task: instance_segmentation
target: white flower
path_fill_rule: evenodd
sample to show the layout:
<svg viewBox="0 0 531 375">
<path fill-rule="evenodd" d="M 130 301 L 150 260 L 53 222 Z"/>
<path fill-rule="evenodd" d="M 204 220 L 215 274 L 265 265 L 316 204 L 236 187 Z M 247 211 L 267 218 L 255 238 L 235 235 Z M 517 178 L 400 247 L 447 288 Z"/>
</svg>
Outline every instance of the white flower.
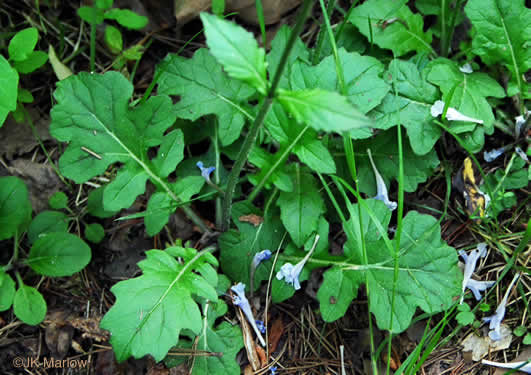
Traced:
<svg viewBox="0 0 531 375">
<path fill-rule="evenodd" d="M 453 107 L 448 107 L 446 115 L 446 119 L 450 121 L 461 121 L 472 122 L 480 124 L 483 124 L 483 120 L 472 118 L 465 115 L 459 112 Z M 444 109 L 445 104 L 442 100 L 437 100 L 432 106 L 430 110 L 432 117 L 436 117 L 442 114 Z"/>
<path fill-rule="evenodd" d="M 489 328 L 492 330 L 489 332 L 489 336 L 492 340 L 496 341 L 501 339 L 500 325 L 504 318 L 505 313 L 506 309 L 506 305 L 509 294 L 514 284 L 518 278 L 520 274 L 516 274 L 510 284 L 501 302 L 496 310 L 495 314 L 489 317 L 482 318 L 485 322 L 489 322 Z"/>
<path fill-rule="evenodd" d="M 459 253 L 465 262 L 465 267 L 462 288 L 462 294 L 460 304 L 463 304 L 464 292 L 466 288 L 471 289 L 475 296 L 477 300 L 481 299 L 481 295 L 480 291 L 484 291 L 487 288 L 493 285 L 493 282 L 484 282 L 473 280 L 472 281 L 471 277 L 475 270 L 478 258 L 486 256 L 486 243 L 481 243 L 477 245 L 477 250 L 473 250 L 468 256 L 465 251 L 461 250 Z"/>
<path fill-rule="evenodd" d="M 294 266 L 290 263 L 285 263 L 277 273 L 275 277 L 279 280 L 283 280 L 287 283 L 293 286 L 295 290 L 299 290 L 301 288 L 299 278 L 301 272 L 314 250 L 319 240 L 319 235 L 316 235 L 314 243 L 311 249 L 303 259 Z"/>
<path fill-rule="evenodd" d="M 486 360 L 482 360 L 482 364 L 499 367 L 502 368 L 512 369 L 516 369 L 519 371 L 531 374 L 531 362 L 527 361 L 516 362 L 508 363 L 503 363 Z"/>
<path fill-rule="evenodd" d="M 245 285 L 241 282 L 231 287 L 231 290 L 237 295 L 233 297 L 233 303 L 240 308 L 243 312 L 246 318 L 251 325 L 255 332 L 262 346 L 265 346 L 265 342 L 258 327 L 257 327 L 255 319 L 250 306 L 249 302 L 245 296 Z"/>
<path fill-rule="evenodd" d="M 470 64 L 468 62 L 458 69 L 463 73 L 468 74 L 469 74 L 473 72 L 473 70 Z"/>
<path fill-rule="evenodd" d="M 383 202 L 387 206 L 389 210 L 394 211 L 397 207 L 397 203 L 389 200 L 388 193 L 385 183 L 382 177 L 378 171 L 372 157 L 371 150 L 367 149 L 368 154 L 370 162 L 372 166 L 376 181 L 377 189 L 377 195 L 373 198 Z"/>
</svg>

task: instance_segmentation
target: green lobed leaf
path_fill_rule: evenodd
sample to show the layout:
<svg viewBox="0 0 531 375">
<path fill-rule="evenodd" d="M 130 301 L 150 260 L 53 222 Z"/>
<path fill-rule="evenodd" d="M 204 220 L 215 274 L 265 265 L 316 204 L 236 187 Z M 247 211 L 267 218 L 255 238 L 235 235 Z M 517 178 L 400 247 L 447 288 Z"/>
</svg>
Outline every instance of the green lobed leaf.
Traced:
<svg viewBox="0 0 531 375">
<path fill-rule="evenodd" d="M 36 216 L 32 221 L 29 226 L 28 231 L 28 238 L 30 243 L 34 243 L 41 235 L 45 235 L 49 233 L 56 232 L 68 232 L 69 223 L 70 219 L 64 213 L 56 211 L 43 211 Z"/>
<path fill-rule="evenodd" d="M 372 126 L 372 122 L 360 112 L 349 102 L 347 98 L 335 92 L 326 91 L 319 89 L 292 91 L 279 90 L 277 99 L 288 113 L 294 116 L 297 121 L 308 125 L 317 130 L 322 130 L 330 132 L 340 132 Z"/>
<path fill-rule="evenodd" d="M 277 203 L 281 211 L 281 218 L 282 222 L 289 233 L 293 241 L 298 247 L 302 246 L 313 232 L 317 231 L 320 217 L 325 211 L 324 201 L 320 193 L 315 180 L 311 174 L 303 171 L 295 170 L 293 174 L 293 181 L 294 187 L 293 192 L 281 192 Z"/>
<path fill-rule="evenodd" d="M 207 50 L 199 49 L 190 60 L 176 55 L 169 55 L 163 64 L 163 70 L 158 82 L 158 90 L 159 94 L 180 95 L 180 100 L 175 106 L 175 114 L 180 118 L 196 121 L 199 117 L 214 113 L 218 117 L 219 129 L 219 138 L 223 147 L 233 143 L 239 136 L 244 124 L 245 118 L 240 108 L 240 103 L 246 100 L 254 93 L 253 89 L 240 81 L 231 79 L 223 72 L 221 67 Z"/>
<path fill-rule="evenodd" d="M 145 27 L 148 23 L 148 18 L 144 16 L 138 14 L 132 11 L 127 9 L 122 9 L 114 8 L 109 10 L 104 13 L 104 18 L 116 20 L 120 25 L 130 29 L 139 30 Z"/>
<path fill-rule="evenodd" d="M 15 287 L 15 283 L 11 277 L 1 269 L 0 272 L 0 311 L 5 311 L 9 309 L 12 305 L 16 290 Z"/>
<path fill-rule="evenodd" d="M 88 196 L 87 205 L 87 211 L 90 215 L 101 218 L 107 218 L 115 215 L 117 211 L 108 211 L 104 209 L 103 202 L 103 196 L 105 187 L 103 186 L 98 188 L 91 191 Z"/>
<path fill-rule="evenodd" d="M 493 79 L 485 73 L 462 73 L 456 63 L 447 59 L 439 58 L 430 62 L 426 68 L 428 81 L 429 81 L 440 87 L 444 96 L 449 95 L 450 91 L 454 89 L 449 105 L 465 115 L 474 118 L 484 120 L 483 126 L 486 134 L 492 134 L 494 130 L 493 122 L 494 118 L 491 107 L 485 97 L 494 97 L 501 98 L 505 97 L 504 89 Z M 454 122 L 451 122 L 451 128 L 455 128 Z M 458 129 L 453 129 L 455 133 L 459 133 Z"/>
<path fill-rule="evenodd" d="M 121 362 L 132 356 L 139 358 L 149 354 L 157 361 L 162 360 L 172 346 L 176 345 L 182 330 L 187 329 L 197 335 L 201 332 L 202 320 L 200 311 L 194 299 L 200 297 L 213 301 L 217 301 L 216 287 L 207 281 L 217 284 L 217 278 L 212 266 L 217 266 L 217 260 L 209 253 L 198 254 L 196 250 L 176 247 L 166 249 L 166 251 L 152 250 L 146 252 L 146 259 L 138 263 L 143 272 L 142 276 L 117 283 L 111 289 L 117 301 L 101 321 L 101 327 L 111 332 L 111 341 L 117 360 Z M 177 261 L 175 257 L 183 257 L 183 263 Z M 207 280 L 204 275 L 210 275 Z"/>
<path fill-rule="evenodd" d="M 419 14 L 414 14 L 409 8 L 406 1 L 380 0 L 369 0 L 354 9 L 349 19 L 360 31 L 363 35 L 380 47 L 387 49 L 391 49 L 397 57 L 412 51 L 421 52 L 432 52 L 431 44 L 432 38 L 432 33 L 430 29 L 427 33 L 423 30 L 424 26 L 423 17 Z"/>
<path fill-rule="evenodd" d="M 46 303 L 41 293 L 34 288 L 26 285 L 21 285 L 16 292 L 13 301 L 13 310 L 18 319 L 29 325 L 36 325 L 43 321 L 46 315 L 47 308 Z"/>
<path fill-rule="evenodd" d="M 81 270 L 90 262 L 91 256 L 91 251 L 88 245 L 78 237 L 69 233 L 59 232 L 52 232 L 38 238 L 33 244 L 30 250 L 26 263 L 36 272 L 42 275 L 49 276 L 69 276 Z"/>
<path fill-rule="evenodd" d="M 10 60 L 15 61 L 22 61 L 27 59 L 31 54 L 34 50 L 38 40 L 38 29 L 31 27 L 22 30 L 16 33 L 14 37 L 10 41 L 8 47 L 8 52 Z"/>
<path fill-rule="evenodd" d="M 16 177 L 10 176 L 5 177 L 0 177 L 0 240 L 8 239 L 17 233 L 21 234 L 31 219 L 32 208 L 29 199 L 28 189 L 22 180 Z"/>
<path fill-rule="evenodd" d="M 435 123 L 430 111 L 432 104 L 440 98 L 437 89 L 426 81 L 414 63 L 400 60 L 394 60 L 390 63 L 387 75 L 388 83 L 395 83 L 398 96 L 392 89 L 384 98 L 382 103 L 367 115 L 375 121 L 375 128 L 386 129 L 399 123 L 403 124 L 406 129 L 411 146 L 416 155 L 424 155 L 433 150 L 434 145 L 441 135 L 441 130 Z"/>
<path fill-rule="evenodd" d="M 81 183 L 104 172 L 114 162 L 124 162 L 124 167 L 120 170 L 116 179 L 106 187 L 103 198 L 105 210 L 116 211 L 132 204 L 137 196 L 144 192 L 146 179 L 157 177 L 147 153 L 148 148 L 159 145 L 163 142 L 165 130 L 175 122 L 175 115 L 171 108 L 171 100 L 164 96 L 151 97 L 148 101 L 130 110 L 129 103 L 133 88 L 130 82 L 121 74 L 114 72 L 109 72 L 103 75 L 93 75 L 82 73 L 59 82 L 54 95 L 57 101 L 51 112 L 52 120 L 49 132 L 60 141 L 69 142 L 69 146 L 59 160 L 59 165 L 63 174 L 77 183 Z"/>
<path fill-rule="evenodd" d="M 268 87 L 266 73 L 265 50 L 259 47 L 253 35 L 241 27 L 231 22 L 222 19 L 217 16 L 206 13 L 201 13 L 200 17 L 203 23 L 208 47 L 213 56 L 217 59 L 229 76 L 247 83 L 254 87 L 260 94 L 266 95 Z"/>
<path fill-rule="evenodd" d="M 529 46 L 529 36 L 531 32 L 531 9 L 527 8 L 524 0 L 469 0 L 465 7 L 465 12 L 476 30 L 472 42 L 473 51 L 481 57 L 482 61 L 488 65 L 502 62 L 512 74 L 511 81 L 516 86 L 514 90 L 509 89 L 509 95 L 511 96 L 521 89 L 524 96 L 529 97 L 529 86 L 522 77 L 531 67 L 531 50 Z"/>
<path fill-rule="evenodd" d="M 8 61 L 0 54 L 0 127 L 2 126 L 9 112 L 16 110 L 17 104 L 17 90 L 19 77 L 17 71 L 11 67 Z"/>
<path fill-rule="evenodd" d="M 441 240 L 439 226 L 436 219 L 431 216 L 411 211 L 404 219 L 403 231 L 401 237 L 397 285 L 393 287 L 394 271 L 394 257 L 385 248 L 382 240 L 366 242 L 368 263 L 364 265 L 357 251 L 347 249 L 355 243 L 349 238 L 345 251 L 354 255 L 325 273 L 324 291 L 318 294 L 322 309 L 326 314 L 325 320 L 331 321 L 343 315 L 351 300 L 356 296 L 358 287 L 367 278 L 369 285 L 369 305 L 380 329 L 391 329 L 391 315 L 393 320 L 392 333 L 403 332 L 409 325 L 417 307 L 430 314 L 442 311 L 453 303 L 453 298 L 460 294 L 462 274 L 457 265 L 457 252 Z M 341 282 L 341 289 L 333 289 L 333 282 Z M 394 310 L 390 309 L 394 292 L 395 296 Z"/>
<path fill-rule="evenodd" d="M 352 104 L 364 114 L 368 112 L 379 104 L 388 92 L 390 87 L 381 77 L 384 71 L 384 65 L 373 57 L 367 56 L 362 56 L 358 53 L 349 53 L 340 47 L 338 54 L 343 71 L 345 84 L 347 92 L 346 96 Z M 330 91 L 336 91 L 340 92 L 340 85 L 337 76 L 335 62 L 333 56 L 328 56 L 321 61 L 318 65 L 311 66 L 299 60 L 293 65 L 290 79 L 292 89 L 297 90 L 319 88 Z"/>
<path fill-rule="evenodd" d="M 240 374 L 240 365 L 236 360 L 236 356 L 243 347 L 243 342 L 241 330 L 238 326 L 234 326 L 227 322 L 223 322 L 214 328 L 215 319 L 225 314 L 227 310 L 227 305 L 219 302 L 213 306 L 209 303 L 205 305 L 202 329 L 200 334 L 197 338 L 195 349 L 213 353 L 218 353 L 221 355 L 211 356 L 200 356 L 196 357 L 191 369 L 191 375 L 202 375 L 206 374 L 221 375 L 235 375 Z M 178 346 L 192 348 L 193 342 L 186 342 L 186 346 Z M 224 306 L 221 309 L 218 305 Z"/>
</svg>

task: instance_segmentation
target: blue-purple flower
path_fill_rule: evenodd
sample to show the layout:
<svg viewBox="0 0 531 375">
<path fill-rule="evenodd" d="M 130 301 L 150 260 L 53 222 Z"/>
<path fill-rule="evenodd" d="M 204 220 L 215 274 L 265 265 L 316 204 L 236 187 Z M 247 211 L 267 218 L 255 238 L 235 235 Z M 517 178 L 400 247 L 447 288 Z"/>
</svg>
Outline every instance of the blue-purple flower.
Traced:
<svg viewBox="0 0 531 375">
<path fill-rule="evenodd" d="M 207 183 L 211 183 L 210 176 L 210 175 L 215 169 L 215 167 L 211 166 L 212 167 L 205 168 L 203 163 L 202 161 L 198 161 L 196 164 L 197 167 L 201 170 L 201 174 L 204 179 L 205 179 Z"/>
<path fill-rule="evenodd" d="M 262 334 L 265 334 L 266 330 L 266 327 L 263 321 L 259 320 L 255 320 L 257 327 Z"/>
<path fill-rule="evenodd" d="M 494 284 L 494 282 L 488 282 L 478 281 L 471 279 L 471 277 L 475 270 L 478 258 L 486 256 L 486 243 L 479 243 L 477 249 L 478 250 L 473 250 L 468 256 L 465 251 L 461 250 L 459 253 L 465 262 L 465 267 L 462 288 L 462 294 L 460 304 L 462 304 L 464 296 L 464 292 L 467 287 L 473 292 L 476 299 L 479 300 L 481 299 L 481 294 L 480 292 L 485 290 Z"/>
<path fill-rule="evenodd" d="M 295 290 L 299 290 L 301 288 L 299 278 L 303 268 L 315 249 L 320 237 L 321 236 L 317 235 L 316 236 L 314 243 L 311 249 L 303 259 L 294 266 L 290 263 L 285 263 L 276 274 L 276 278 L 279 280 L 283 280 L 287 283 L 293 286 Z"/>
<path fill-rule="evenodd" d="M 489 323 L 489 327 L 491 331 L 489 332 L 489 336 L 491 339 L 496 341 L 501 339 L 501 322 L 503 321 L 506 309 L 507 300 L 511 290 L 514 284 L 517 280 L 520 274 L 516 274 L 510 284 L 501 302 L 497 308 L 494 315 L 487 317 L 483 318 L 484 321 Z"/>
<path fill-rule="evenodd" d="M 271 258 L 272 254 L 272 252 L 268 249 L 263 250 L 263 251 L 256 253 L 253 259 L 251 266 L 254 269 L 256 269 L 260 263 Z"/>
<path fill-rule="evenodd" d="M 270 369 L 270 374 L 272 375 L 276 375 L 277 370 L 278 370 L 277 366 L 271 366 Z"/>
<path fill-rule="evenodd" d="M 241 282 L 231 287 L 231 290 L 237 295 L 233 297 L 233 303 L 241 309 L 249 323 L 250 323 L 262 346 L 265 346 L 265 342 L 259 329 L 256 324 L 256 322 L 249 303 L 245 295 L 245 285 Z"/>
<path fill-rule="evenodd" d="M 374 199 L 382 201 L 386 205 L 388 209 L 392 211 L 396 209 L 397 203 L 389 200 L 388 193 L 385 183 L 382 177 L 378 171 L 372 157 L 371 150 L 367 149 L 368 154 L 370 162 L 372 166 L 376 181 L 377 189 L 377 194 Z"/>
</svg>

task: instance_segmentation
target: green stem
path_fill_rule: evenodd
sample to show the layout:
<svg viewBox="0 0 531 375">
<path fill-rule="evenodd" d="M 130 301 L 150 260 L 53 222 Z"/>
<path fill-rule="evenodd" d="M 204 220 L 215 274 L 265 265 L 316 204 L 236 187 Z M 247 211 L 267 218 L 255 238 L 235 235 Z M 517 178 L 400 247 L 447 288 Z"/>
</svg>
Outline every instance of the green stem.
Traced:
<svg viewBox="0 0 531 375">
<path fill-rule="evenodd" d="M 292 142 L 282 153 L 275 163 L 271 166 L 263 177 L 253 190 L 249 196 L 247 200 L 250 202 L 254 201 L 254 200 L 270 177 L 274 172 L 281 164 L 287 157 L 291 151 L 298 142 L 309 128 L 307 124 Z"/>
<path fill-rule="evenodd" d="M 95 63 L 96 43 L 96 25 L 91 23 L 90 26 L 90 72 L 94 73 L 95 69 Z M 96 8 L 93 8 L 94 13 L 96 12 Z"/>
<path fill-rule="evenodd" d="M 287 63 L 288 58 L 297 38 L 301 31 L 308 16 L 313 1 L 309 0 L 305 0 L 301 10 L 295 27 L 291 33 L 290 38 L 284 50 L 267 96 L 262 103 L 259 112 L 251 126 L 229 176 L 222 207 L 222 231 L 227 231 L 230 226 L 230 219 L 233 195 L 240 173 L 255 142 L 257 136 L 271 106 L 283 71 Z"/>
<path fill-rule="evenodd" d="M 326 9 L 326 14 L 324 11 L 322 15 L 323 19 L 323 24 L 321 24 L 320 32 L 319 33 L 317 43 L 312 59 L 312 64 L 315 65 L 319 62 L 322 45 L 323 44 L 326 30 L 326 23 L 331 15 L 334 9 L 335 5 L 335 0 L 329 0 L 328 5 Z M 321 6 L 324 10 L 324 5 L 321 0 Z M 325 24 L 325 27 L 322 26 Z"/>
</svg>

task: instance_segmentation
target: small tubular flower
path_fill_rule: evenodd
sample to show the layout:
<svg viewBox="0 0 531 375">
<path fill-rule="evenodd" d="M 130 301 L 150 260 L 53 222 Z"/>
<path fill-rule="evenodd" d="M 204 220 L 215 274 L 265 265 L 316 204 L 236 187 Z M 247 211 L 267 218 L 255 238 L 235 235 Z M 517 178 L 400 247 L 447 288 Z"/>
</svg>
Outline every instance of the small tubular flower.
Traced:
<svg viewBox="0 0 531 375">
<path fill-rule="evenodd" d="M 446 115 L 446 119 L 450 121 L 461 121 L 472 122 L 480 124 L 483 124 L 483 120 L 469 117 L 459 112 L 454 108 L 448 107 Z M 445 104 L 442 100 L 437 100 L 432 106 L 430 110 L 432 117 L 436 117 L 442 114 L 444 109 Z"/>
<path fill-rule="evenodd" d="M 484 160 L 489 163 L 493 161 L 503 154 L 505 151 L 505 147 L 501 147 L 501 148 L 490 150 L 492 151 L 484 151 L 483 157 L 484 155 Z"/>
<path fill-rule="evenodd" d="M 385 183 L 382 177 L 379 173 L 373 160 L 372 155 L 370 149 L 366 149 L 368 154 L 370 162 L 372 166 L 376 181 L 377 189 L 377 195 L 373 198 L 382 201 L 386 205 L 388 209 L 392 211 L 397 208 L 397 203 L 389 200 L 388 193 Z"/>
<path fill-rule="evenodd" d="M 473 70 L 470 64 L 468 63 L 467 63 L 460 67 L 459 66 L 459 70 L 463 73 L 468 74 L 473 73 Z"/>
<path fill-rule="evenodd" d="M 502 368 L 513 369 L 530 374 L 531 374 L 531 362 L 527 361 L 526 363 L 526 361 L 507 363 L 496 362 L 487 360 L 482 360 L 482 364 L 498 367 Z"/>
<path fill-rule="evenodd" d="M 259 264 L 266 260 L 270 259 L 272 255 L 272 252 L 268 249 L 266 249 L 262 251 L 255 254 L 252 261 L 251 267 L 255 269 L 257 268 Z"/>
<path fill-rule="evenodd" d="M 270 369 L 270 374 L 272 375 L 276 375 L 278 369 L 277 366 L 271 366 Z"/>
<path fill-rule="evenodd" d="M 317 234 L 314 243 L 311 249 L 303 259 L 294 266 L 290 263 L 285 263 L 277 273 L 275 277 L 279 280 L 284 279 L 285 282 L 293 286 L 295 290 L 299 290 L 301 288 L 299 279 L 301 271 L 315 249 L 320 237 Z"/>
<path fill-rule="evenodd" d="M 520 158 L 522 158 L 524 161 L 529 162 L 529 158 L 527 156 L 521 148 L 517 146 L 516 148 L 515 146 L 515 151 Z"/>
<path fill-rule="evenodd" d="M 496 310 L 494 315 L 487 317 L 483 318 L 484 321 L 489 323 L 489 328 L 492 330 L 489 332 L 489 336 L 492 340 L 496 341 L 501 339 L 501 322 L 503 321 L 506 309 L 507 300 L 511 290 L 514 284 L 517 280 L 520 275 L 516 274 L 510 284 L 502 300 Z"/>
<path fill-rule="evenodd" d="M 245 285 L 241 282 L 231 287 L 231 290 L 237 295 L 233 297 L 233 303 L 240 308 L 243 312 L 246 318 L 252 327 L 262 346 L 265 346 L 265 342 L 259 329 L 257 326 L 256 322 L 249 303 L 245 295 Z"/>
<path fill-rule="evenodd" d="M 200 169 L 202 177 L 206 180 L 206 182 L 210 184 L 211 182 L 210 178 L 210 174 L 216 169 L 213 166 L 206 168 L 201 160 L 196 163 L 196 166 Z"/>
<path fill-rule="evenodd" d="M 465 251 L 461 250 L 459 254 L 465 262 L 465 267 L 462 288 L 462 294 L 460 304 L 464 303 L 463 302 L 465 289 L 467 288 L 471 289 L 477 300 L 481 299 L 480 291 L 484 290 L 493 284 L 489 282 L 482 282 L 470 279 L 475 270 L 478 258 L 486 256 L 486 243 L 480 243 L 474 251 L 467 255 Z"/>
<path fill-rule="evenodd" d="M 257 327 L 262 334 L 265 334 L 266 330 L 266 328 L 264 322 L 260 320 L 255 320 Z"/>
</svg>

